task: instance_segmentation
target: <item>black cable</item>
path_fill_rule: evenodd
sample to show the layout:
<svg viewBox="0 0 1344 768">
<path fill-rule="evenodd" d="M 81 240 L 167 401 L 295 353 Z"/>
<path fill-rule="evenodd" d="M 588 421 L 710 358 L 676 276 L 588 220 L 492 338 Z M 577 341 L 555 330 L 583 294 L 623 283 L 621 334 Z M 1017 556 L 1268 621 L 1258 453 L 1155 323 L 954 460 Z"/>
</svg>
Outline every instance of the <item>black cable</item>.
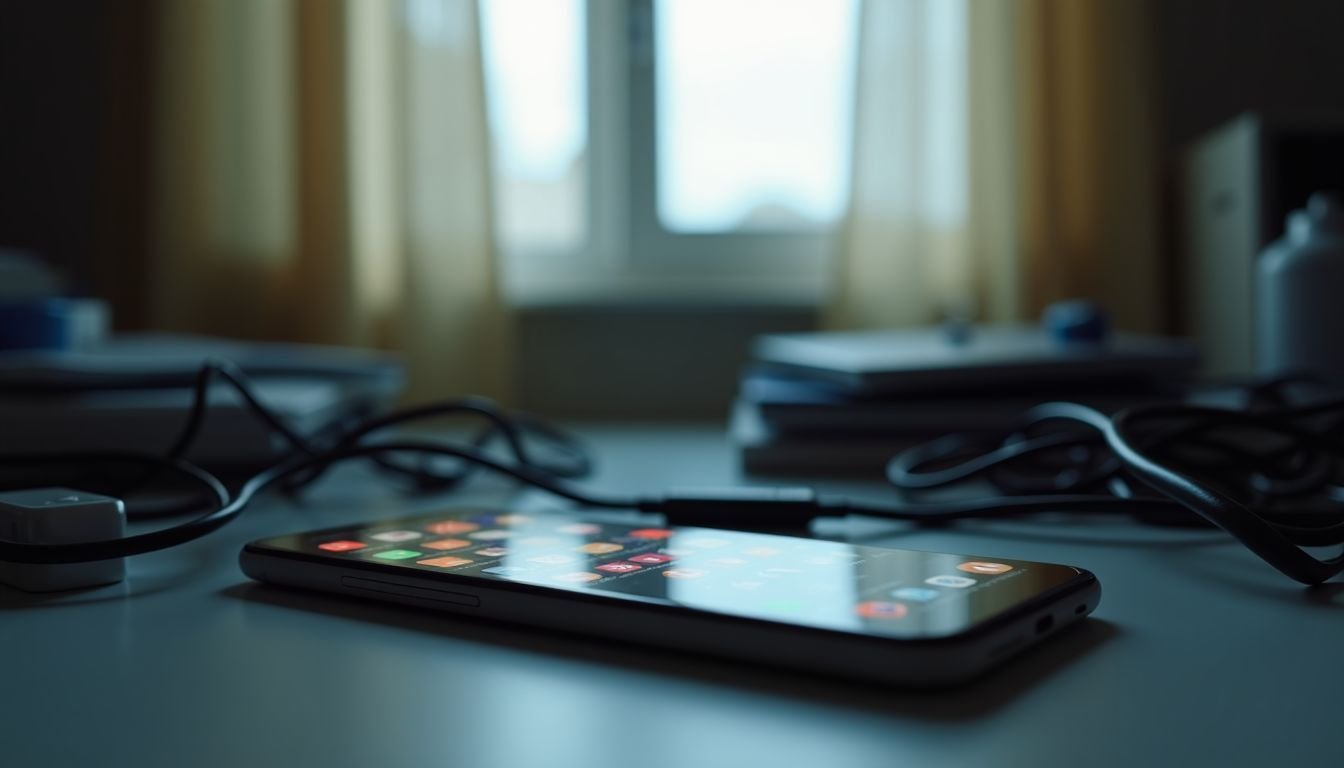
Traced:
<svg viewBox="0 0 1344 768">
<path fill-rule="evenodd" d="M 236 517 L 257 494 L 278 483 L 297 489 L 317 480 L 336 462 L 361 459 L 416 480 L 421 487 L 449 489 L 478 469 L 487 469 L 584 506 L 632 509 L 663 514 L 670 524 L 773 530 L 801 528 L 822 515 L 861 514 L 927 524 L 1048 512 L 1126 514 L 1147 522 L 1169 525 L 1210 524 L 1223 528 L 1280 571 L 1303 583 L 1318 583 L 1344 571 L 1344 555 L 1321 561 L 1300 548 L 1344 543 L 1344 484 L 1340 480 L 1344 443 L 1337 435 L 1344 422 L 1344 399 L 1294 405 L 1283 381 L 1254 388 L 1251 407 L 1237 411 L 1176 405 L 1135 408 L 1112 417 L 1073 403 L 1048 403 L 1029 410 L 1021 429 L 994 445 L 981 438 L 951 436 L 902 453 L 889 462 L 887 478 L 908 497 L 891 507 L 820 498 L 808 489 L 730 488 L 646 498 L 596 496 L 566 482 L 587 472 L 591 463 L 577 439 L 530 417 L 503 413 L 488 401 L 473 398 L 421 406 L 370 418 L 319 442 L 296 433 L 262 403 L 241 371 L 224 361 L 210 361 L 197 377 L 192 408 L 180 434 L 164 457 L 127 453 L 0 457 L 0 466 L 127 461 L 146 464 L 152 474 L 169 470 L 205 488 L 216 503 L 213 511 L 178 526 L 110 541 L 65 545 L 0 543 L 0 560 L 39 563 L 75 562 L 128 556 L 184 543 L 214 531 Z M 234 497 L 210 474 L 183 459 L 196 440 L 208 407 L 209 388 L 216 376 L 235 388 L 250 411 L 292 447 L 288 457 L 247 480 Z M 368 441 L 384 429 L 442 415 L 472 415 L 486 422 L 465 447 L 425 440 Z M 931 501 L 920 498 L 926 491 L 975 483 L 990 491 L 968 501 Z M 541 439 L 562 455 L 562 461 L 539 461 L 526 446 L 529 439 Z M 430 471 L 427 460 L 450 457 L 461 465 L 453 471 Z M 484 450 L 495 439 L 503 443 L 505 458 L 493 457 Z M 421 460 L 419 467 L 404 463 L 407 456 Z"/>
<path fill-rule="evenodd" d="M 228 361 L 208 359 L 194 380 L 192 405 L 176 438 L 162 457 L 133 451 L 64 454 L 0 455 L 0 468 L 29 468 L 33 466 L 91 468 L 116 463 L 146 466 L 132 481 L 121 483 L 115 495 L 124 495 L 169 471 L 196 484 L 211 496 L 209 513 L 175 526 L 111 540 L 70 544 L 24 544 L 0 540 L 0 560 L 27 563 L 68 563 L 125 557 L 175 546 L 206 535 L 233 520 L 260 490 L 297 478 L 296 489 L 315 481 L 333 464 L 350 459 L 369 459 L 385 469 L 414 477 L 422 487 L 449 488 L 464 480 L 472 468 L 485 468 L 586 506 L 630 508 L 638 503 L 633 499 L 607 499 L 587 494 L 564 483 L 563 478 L 582 476 L 591 470 L 591 460 L 577 438 L 527 415 L 504 414 L 485 398 L 468 398 L 401 410 L 363 420 L 334 438 L 330 447 L 317 444 L 293 430 L 261 401 L 244 372 Z M 209 409 L 209 391 L 217 378 L 235 389 L 250 412 L 291 446 L 290 455 L 244 482 L 236 497 L 212 474 L 183 458 L 195 443 Z M 425 441 L 360 444 L 367 437 L 388 428 L 431 417 L 471 414 L 487 421 L 468 447 Z M 463 466 L 458 471 L 445 473 L 401 464 L 396 457 L 408 455 L 457 459 Z M 564 458 L 559 462 L 536 459 L 527 445 L 528 439 L 539 439 Z M 185 509 L 181 506 L 158 509 L 148 515 L 127 504 L 127 519 L 159 517 Z M 513 463 L 496 459 L 483 451 L 496 438 L 501 438 Z"/>
<path fill-rule="evenodd" d="M 188 542 L 215 531 L 238 516 L 258 493 L 292 475 L 347 460 L 379 457 L 391 454 L 417 454 L 457 458 L 511 477 L 534 487 L 585 506 L 630 509 L 638 507 L 638 499 L 594 496 L 572 487 L 563 481 L 526 465 L 505 463 L 470 449 L 432 442 L 400 441 L 352 446 L 310 456 L 297 456 L 258 473 L 245 482 L 235 497 L 231 497 L 220 482 L 207 472 L 184 461 L 146 455 L 120 454 L 84 454 L 60 457 L 60 461 L 141 460 L 148 463 L 162 463 L 203 484 L 215 494 L 220 504 L 208 514 L 174 527 L 117 539 L 73 544 L 22 544 L 0 541 L 0 560 L 25 563 L 69 563 L 133 556 Z M 0 456 L 0 463 L 49 461 L 52 457 L 24 456 Z"/>
<path fill-rule="evenodd" d="M 196 484 L 213 498 L 213 508 L 209 513 L 181 525 L 116 539 L 72 544 L 23 544 L 0 540 L 0 560 L 24 563 L 67 563 L 111 559 L 155 551 L 187 542 L 218 529 L 235 517 L 242 508 L 231 506 L 234 501 L 225 487 L 213 474 L 179 458 L 129 452 L 91 452 L 87 453 L 52 455 L 0 455 L 0 466 L 9 467 L 61 463 L 80 465 L 104 462 L 147 464 L 157 470 L 168 470 Z"/>
<path fill-rule="evenodd" d="M 479 451 L 483 450 L 497 437 L 501 439 L 517 463 L 538 469 L 552 476 L 570 478 L 586 476 L 592 470 L 591 459 L 577 438 L 526 414 L 517 413 L 503 414 L 488 398 L 468 397 L 457 400 L 407 408 L 365 420 L 343 433 L 329 450 L 341 450 L 383 430 L 425 419 L 464 414 L 478 416 L 486 420 L 486 426 L 470 439 L 471 446 Z M 432 473 L 423 468 L 401 465 L 384 457 L 375 457 L 381 466 L 413 477 L 421 490 L 448 490 L 462 483 L 477 465 L 469 463 L 460 470 L 452 473 Z M 568 461 L 550 462 L 536 459 L 525 443 L 528 437 L 539 438 Z M 316 481 L 325 473 L 325 467 L 318 465 L 290 487 L 297 489 Z"/>
<path fill-rule="evenodd" d="M 1337 511 L 1321 518 L 1319 525 L 1301 526 L 1267 510 L 1254 511 L 1216 483 L 1188 472 L 1158 463 L 1132 435 L 1136 426 L 1147 420 L 1173 417 L 1188 418 L 1200 416 L 1211 421 L 1250 422 L 1259 427 L 1272 426 L 1250 414 L 1232 416 L 1227 413 L 1179 406 L 1132 409 L 1119 414 L 1108 424 L 1105 433 L 1108 443 L 1130 472 L 1149 485 L 1220 527 L 1284 574 L 1305 584 L 1320 583 L 1344 571 L 1344 554 L 1323 560 L 1304 551 L 1301 546 L 1322 546 L 1344 542 L 1344 517 Z M 1277 422 L 1272 428 L 1288 430 L 1310 443 L 1330 443 L 1335 441 L 1310 439 L 1323 436 L 1308 435 Z"/>
<path fill-rule="evenodd" d="M 984 440 L 949 436 L 900 454 L 888 464 L 887 480 L 916 499 L 893 508 L 854 509 L 883 517 L 934 522 L 1038 512 L 1125 513 L 1149 522 L 1172 524 L 1199 521 L 1222 528 L 1278 570 L 1305 584 L 1320 583 L 1344 571 L 1344 555 L 1321 560 L 1301 548 L 1344 544 L 1344 510 L 1334 478 L 1344 463 L 1344 444 L 1337 434 L 1344 403 L 1340 398 L 1296 407 L 1282 397 L 1282 385 L 1262 387 L 1260 401 L 1241 411 L 1180 404 L 1136 407 L 1111 417 L 1073 403 L 1049 403 L 1028 411 L 1024 428 L 995 447 L 977 453 Z M 989 484 L 990 494 L 969 502 L 919 502 L 919 493 L 971 483 Z M 1035 478 L 1034 482 L 1003 483 L 1004 477 Z M 1136 495 L 1133 480 L 1149 492 Z"/>
</svg>

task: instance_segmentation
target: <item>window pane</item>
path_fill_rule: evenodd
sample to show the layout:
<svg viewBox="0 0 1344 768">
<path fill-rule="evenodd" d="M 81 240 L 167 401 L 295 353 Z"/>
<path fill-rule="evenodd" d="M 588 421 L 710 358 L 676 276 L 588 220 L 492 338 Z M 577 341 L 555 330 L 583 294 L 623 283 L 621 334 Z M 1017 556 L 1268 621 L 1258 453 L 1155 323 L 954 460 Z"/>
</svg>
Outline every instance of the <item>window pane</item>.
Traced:
<svg viewBox="0 0 1344 768">
<path fill-rule="evenodd" d="M 655 15 L 658 213 L 667 230 L 689 233 L 740 231 L 806 231 L 829 227 L 841 217 L 847 201 L 858 0 L 657 0 Z"/>
<path fill-rule="evenodd" d="M 583 0 L 485 0 L 480 4 L 484 71 L 494 168 L 497 231 L 506 249 L 571 251 L 581 246 L 585 233 L 587 114 L 586 107 L 585 20 Z"/>
</svg>

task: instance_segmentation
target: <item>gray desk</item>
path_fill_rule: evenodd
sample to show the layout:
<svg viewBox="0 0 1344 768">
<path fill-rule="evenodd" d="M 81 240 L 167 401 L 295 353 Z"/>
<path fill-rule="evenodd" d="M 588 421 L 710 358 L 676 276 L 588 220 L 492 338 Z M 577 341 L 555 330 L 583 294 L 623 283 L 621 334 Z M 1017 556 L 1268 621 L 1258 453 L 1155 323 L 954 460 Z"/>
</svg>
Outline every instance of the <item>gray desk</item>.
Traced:
<svg viewBox="0 0 1344 768">
<path fill-rule="evenodd" d="M 1332 765 L 1339 761 L 1337 726 L 1344 721 L 1344 587 L 1302 590 L 1216 534 L 1149 530 L 1124 523 L 988 524 L 955 531 L 909 531 L 864 520 L 826 532 L 908 547 L 1077 563 L 1097 572 L 1106 592 L 1096 617 L 971 687 L 931 695 L 885 691 L 712 661 L 254 585 L 235 566 L 238 549 L 251 538 L 433 508 L 434 500 L 408 501 L 354 468 L 316 488 L 301 507 L 268 498 L 230 527 L 190 546 L 133 560 L 127 584 L 42 600 L 0 587 L 0 766 L 147 766 L 294 765 L 679 766 L 1084 765 Z M 601 462 L 592 486 L 639 493 L 674 485 L 737 482 L 732 456 L 716 426 L 587 428 Z M 483 481 L 453 500 L 490 503 L 511 497 L 507 486 Z M 881 497 L 879 486 L 829 482 L 825 487 Z"/>
</svg>

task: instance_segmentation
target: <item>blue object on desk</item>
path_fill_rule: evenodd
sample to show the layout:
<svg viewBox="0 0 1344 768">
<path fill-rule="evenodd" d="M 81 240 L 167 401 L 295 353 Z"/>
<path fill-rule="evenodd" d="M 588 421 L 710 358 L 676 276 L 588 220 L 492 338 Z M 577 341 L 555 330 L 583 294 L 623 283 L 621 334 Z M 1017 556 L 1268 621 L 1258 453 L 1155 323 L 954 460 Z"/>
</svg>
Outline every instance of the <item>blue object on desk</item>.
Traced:
<svg viewBox="0 0 1344 768">
<path fill-rule="evenodd" d="M 1054 341 L 1065 344 L 1083 343 L 1088 344 L 1101 344 L 1106 342 L 1110 335 L 1110 323 L 1108 314 L 1098 305 L 1086 300 L 1070 300 L 1051 303 L 1044 311 L 1042 321 L 1043 329 Z"/>
<path fill-rule="evenodd" d="M 0 301 L 0 350 L 35 349 L 58 350 L 71 349 L 75 344 L 81 308 L 76 300 L 60 297 Z"/>
</svg>

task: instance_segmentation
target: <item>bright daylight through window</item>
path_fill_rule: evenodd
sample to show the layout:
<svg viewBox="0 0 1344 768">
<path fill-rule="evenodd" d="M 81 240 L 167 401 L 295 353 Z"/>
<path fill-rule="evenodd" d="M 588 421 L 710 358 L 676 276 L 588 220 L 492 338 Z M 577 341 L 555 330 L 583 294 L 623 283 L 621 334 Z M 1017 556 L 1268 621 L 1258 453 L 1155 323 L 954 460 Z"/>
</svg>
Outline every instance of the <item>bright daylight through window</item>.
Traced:
<svg viewBox="0 0 1344 768">
<path fill-rule="evenodd" d="M 841 217 L 845 205 L 852 116 L 852 74 L 856 3 L 833 0 L 675 0 L 656 3 L 657 191 L 659 217 L 665 228 L 677 232 L 719 232 L 741 230 L 813 230 L 832 226 Z"/>
<path fill-rule="evenodd" d="M 571 286 L 579 296 L 610 291 L 653 296 L 661 291 L 700 295 L 709 284 L 739 298 L 782 285 L 790 295 L 818 294 L 834 232 L 848 201 L 859 0 L 484 0 L 481 5 L 483 50 L 493 158 L 496 229 L 505 267 L 525 289 Z"/>
</svg>

